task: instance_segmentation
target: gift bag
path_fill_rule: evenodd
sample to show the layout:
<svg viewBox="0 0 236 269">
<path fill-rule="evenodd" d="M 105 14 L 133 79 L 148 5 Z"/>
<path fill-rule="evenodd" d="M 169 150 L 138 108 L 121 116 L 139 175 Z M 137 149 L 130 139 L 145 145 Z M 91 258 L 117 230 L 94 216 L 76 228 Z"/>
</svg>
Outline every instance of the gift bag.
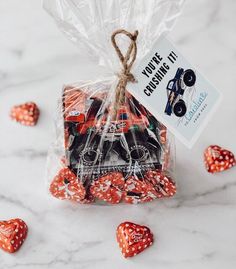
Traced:
<svg viewBox="0 0 236 269">
<path fill-rule="evenodd" d="M 103 65 L 106 69 L 107 78 L 99 78 L 95 81 L 81 81 L 64 86 L 58 108 L 56 119 L 56 137 L 49 151 L 47 166 L 47 185 L 50 192 L 55 198 L 81 203 L 117 204 L 121 202 L 134 204 L 146 202 L 165 197 L 172 197 L 176 192 L 176 186 L 174 178 L 174 162 L 175 156 L 173 139 L 167 129 L 135 98 L 128 91 L 129 83 L 137 83 L 132 73 L 132 69 L 148 52 L 159 37 L 170 30 L 179 14 L 183 1 L 178 0 L 44 0 L 44 7 L 54 18 L 59 27 L 78 47 L 78 52 L 93 58 L 97 65 Z"/>
</svg>

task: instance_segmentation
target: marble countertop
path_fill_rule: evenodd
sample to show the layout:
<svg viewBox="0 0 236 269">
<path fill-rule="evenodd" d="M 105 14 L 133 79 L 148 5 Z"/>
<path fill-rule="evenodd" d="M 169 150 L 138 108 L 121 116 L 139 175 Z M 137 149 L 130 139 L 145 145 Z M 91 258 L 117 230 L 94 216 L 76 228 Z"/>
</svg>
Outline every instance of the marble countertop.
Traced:
<svg viewBox="0 0 236 269">
<path fill-rule="evenodd" d="M 236 96 L 235 82 L 236 72 L 236 40 L 235 36 L 236 16 L 236 2 L 232 0 L 187 0 L 183 13 L 171 34 L 172 39 L 192 63 L 198 67 L 205 76 L 223 92 L 224 98 L 219 109 L 215 114 L 195 146 L 190 150 L 177 141 L 177 174 L 179 193 L 173 200 L 165 200 L 143 205 L 106 207 L 98 206 L 78 206 L 58 201 L 48 196 L 44 179 L 47 150 L 54 136 L 54 129 L 53 117 L 63 84 L 88 77 L 88 67 L 79 68 L 81 61 L 86 61 L 77 55 L 76 47 L 68 41 L 59 31 L 52 20 L 41 7 L 41 1 L 22 1 L 0 1 L 0 127 L 0 165 L 1 169 L 0 190 L 0 219 L 19 217 L 25 220 L 29 226 L 29 235 L 24 245 L 18 253 L 11 255 L 0 251 L 0 269 L 32 269 L 117 268 L 206 269 L 236 268 L 236 173 L 236 169 L 215 175 L 209 175 L 204 168 L 202 158 L 203 150 L 210 144 L 218 144 L 230 149 L 236 153 L 236 126 L 235 122 L 236 114 L 235 100 Z M 155 244 L 148 250 L 132 259 L 126 260 L 122 257 L 115 239 L 115 229 L 124 219 L 150 226 L 155 235 Z M 10 109 L 13 105 L 33 100 L 40 106 L 41 114 L 38 125 L 33 128 L 25 127 L 10 121 L 8 115 Z"/>
</svg>

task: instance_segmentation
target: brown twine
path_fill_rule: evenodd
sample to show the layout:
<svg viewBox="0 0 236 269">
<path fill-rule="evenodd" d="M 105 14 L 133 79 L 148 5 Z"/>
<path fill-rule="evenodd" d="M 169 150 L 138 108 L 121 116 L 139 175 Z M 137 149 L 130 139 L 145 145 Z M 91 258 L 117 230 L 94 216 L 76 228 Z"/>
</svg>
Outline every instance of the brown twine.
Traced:
<svg viewBox="0 0 236 269">
<path fill-rule="evenodd" d="M 114 104 L 113 113 L 113 119 L 116 119 L 118 108 L 125 103 L 125 93 L 126 87 L 128 82 L 135 82 L 135 79 L 133 75 L 130 71 L 134 62 L 136 58 L 137 53 L 137 49 L 136 40 L 138 35 L 138 31 L 136 30 L 133 34 L 123 29 L 119 29 L 119 30 L 114 31 L 111 37 L 111 41 L 113 46 L 115 49 L 118 56 L 123 67 L 123 68 L 122 72 L 118 75 L 119 77 L 119 81 L 116 88 L 115 100 Z M 130 38 L 131 41 L 125 56 L 123 54 L 117 44 L 115 39 L 117 35 L 118 35 L 121 34 L 125 35 Z"/>
</svg>

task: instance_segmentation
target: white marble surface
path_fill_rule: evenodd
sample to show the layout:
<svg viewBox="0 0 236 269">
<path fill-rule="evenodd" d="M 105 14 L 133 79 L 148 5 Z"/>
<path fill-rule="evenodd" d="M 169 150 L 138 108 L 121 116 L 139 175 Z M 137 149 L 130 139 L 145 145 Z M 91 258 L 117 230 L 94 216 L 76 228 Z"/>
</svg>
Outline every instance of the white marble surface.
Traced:
<svg viewBox="0 0 236 269">
<path fill-rule="evenodd" d="M 175 199 L 134 206 L 103 207 L 99 206 L 75 206 L 55 200 L 47 196 L 44 179 L 46 154 L 50 142 L 53 138 L 53 114 L 55 113 L 56 101 L 60 94 L 62 84 L 87 77 L 88 69 L 85 64 L 82 71 L 79 66 L 83 59 L 79 58 L 75 47 L 59 32 L 51 18 L 42 10 L 40 1 L 23 0 L 0 1 L 0 165 L 1 169 L 0 188 L 0 220 L 19 216 L 29 224 L 29 236 L 21 250 L 13 256 L 0 251 L 0 268 L 34 269 L 87 268 L 118 268 L 205 269 L 236 268 L 236 168 L 218 175 L 209 175 L 203 167 L 202 156 L 204 148 L 210 144 L 215 143 L 230 149 L 236 153 L 236 108 L 235 104 L 236 92 L 235 84 L 236 70 L 236 0 L 188 0 L 181 17 L 171 35 L 174 40 L 187 57 L 223 92 L 224 98 L 221 107 L 214 116 L 193 149 L 189 150 L 177 141 L 177 173 L 179 192 Z M 132 259 L 126 260 L 122 258 L 115 239 L 115 229 L 124 219 L 148 225 L 154 232 L 156 241 L 153 247 Z M 10 121 L 8 115 L 11 106 L 31 99 L 39 104 L 41 115 L 38 125 L 34 128 L 27 128 Z"/>
</svg>

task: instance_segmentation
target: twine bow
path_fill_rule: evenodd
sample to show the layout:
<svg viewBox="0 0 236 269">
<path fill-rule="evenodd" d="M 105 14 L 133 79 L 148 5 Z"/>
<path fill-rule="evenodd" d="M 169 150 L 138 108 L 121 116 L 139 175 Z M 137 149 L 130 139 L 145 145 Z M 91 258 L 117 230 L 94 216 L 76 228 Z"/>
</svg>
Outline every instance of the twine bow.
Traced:
<svg viewBox="0 0 236 269">
<path fill-rule="evenodd" d="M 136 58 L 137 53 L 137 49 L 136 40 L 138 35 L 138 31 L 136 30 L 133 34 L 123 29 L 120 29 L 112 33 L 111 40 L 112 44 L 115 49 L 118 56 L 123 67 L 123 70 L 118 74 L 119 80 L 118 85 L 117 83 L 116 91 L 113 114 L 113 119 L 116 119 L 118 108 L 125 103 L 125 93 L 126 87 L 128 82 L 135 82 L 135 79 L 133 75 L 130 71 L 134 62 Z M 117 44 L 115 39 L 118 34 L 122 34 L 128 36 L 131 42 L 125 55 L 125 57 L 123 54 Z"/>
</svg>

